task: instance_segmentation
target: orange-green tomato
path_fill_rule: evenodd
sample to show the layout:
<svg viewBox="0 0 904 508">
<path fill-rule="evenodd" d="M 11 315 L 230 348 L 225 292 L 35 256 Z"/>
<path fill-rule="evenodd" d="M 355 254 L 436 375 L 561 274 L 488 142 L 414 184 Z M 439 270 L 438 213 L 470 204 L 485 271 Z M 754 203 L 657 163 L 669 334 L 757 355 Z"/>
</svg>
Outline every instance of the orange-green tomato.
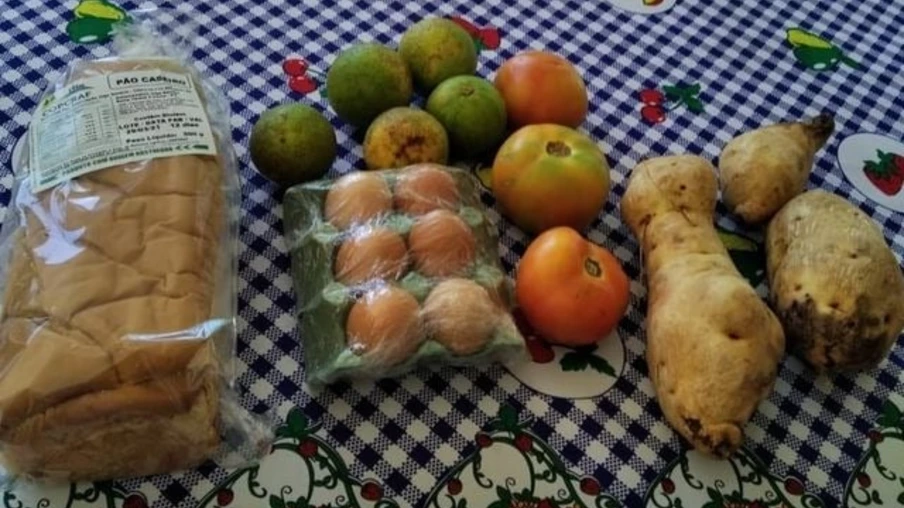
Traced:
<svg viewBox="0 0 904 508">
<path fill-rule="evenodd" d="M 570 128 L 552 124 L 541 124 L 523 127 L 510 136 L 498 151 L 492 170 L 492 189 L 504 214 L 527 233 L 535 234 L 556 226 L 568 226 L 578 230 L 586 228 L 595 219 L 606 200 L 610 189 L 609 167 L 604 154 L 594 141 L 584 134 Z"/>
<path fill-rule="evenodd" d="M 578 346 L 592 344 L 606 337 L 616 326 L 627 310 L 630 288 L 630 282 L 617 259 L 607 250 L 585 239 L 576 231 L 567 227 L 558 227 L 542 233 L 530 244 L 517 269 L 516 282 L 516 293 L 518 304 L 530 325 L 549 342 L 569 346 Z"/>
</svg>

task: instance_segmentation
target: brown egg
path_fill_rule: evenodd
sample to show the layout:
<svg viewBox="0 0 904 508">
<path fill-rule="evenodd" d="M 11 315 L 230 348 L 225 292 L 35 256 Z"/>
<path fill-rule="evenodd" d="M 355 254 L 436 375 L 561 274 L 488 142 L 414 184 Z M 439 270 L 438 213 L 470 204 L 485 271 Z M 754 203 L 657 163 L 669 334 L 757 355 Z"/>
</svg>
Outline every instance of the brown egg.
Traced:
<svg viewBox="0 0 904 508">
<path fill-rule="evenodd" d="M 452 175 L 435 164 L 421 164 L 411 167 L 401 173 L 395 187 L 394 201 L 395 207 L 399 210 L 412 215 L 420 215 L 438 209 L 456 209 L 460 198 L 456 183 Z"/>
<path fill-rule="evenodd" d="M 346 322 L 346 334 L 348 347 L 356 354 L 364 356 L 376 363 L 389 366 L 403 362 L 414 354 L 423 341 L 425 335 L 421 327 L 418 302 L 411 294 L 404 290 L 393 286 L 385 286 L 367 293 L 352 306 Z"/>
<path fill-rule="evenodd" d="M 424 302 L 423 315 L 425 326 L 435 340 L 457 355 L 466 355 L 473 354 L 483 349 L 491 339 L 501 316 L 500 308 L 492 299 L 486 289 L 474 282 L 466 279 L 454 278 L 443 281 L 434 288 Z"/>
<path fill-rule="evenodd" d="M 452 212 L 445 210 L 436 210 L 419 218 L 412 227 L 409 234 L 409 243 L 413 259 L 417 270 L 427 277 L 443 277 L 459 273 L 474 261 L 476 253 L 476 241 L 472 230 L 462 219 Z"/>
<path fill-rule="evenodd" d="M 325 199 L 324 214 L 327 220 L 339 229 L 345 229 L 356 223 L 361 223 L 392 212 L 392 194 L 388 185 L 385 180 L 376 174 L 370 173 L 357 172 L 346 175 L 334 182 Z"/>
<path fill-rule="evenodd" d="M 338 250 L 334 267 L 336 278 L 341 282 L 348 285 L 357 284 L 373 279 L 398 279 L 405 272 L 408 263 L 406 246 L 402 236 L 386 228 L 378 227 L 363 229 L 355 232 L 353 236 L 343 242 Z"/>
</svg>

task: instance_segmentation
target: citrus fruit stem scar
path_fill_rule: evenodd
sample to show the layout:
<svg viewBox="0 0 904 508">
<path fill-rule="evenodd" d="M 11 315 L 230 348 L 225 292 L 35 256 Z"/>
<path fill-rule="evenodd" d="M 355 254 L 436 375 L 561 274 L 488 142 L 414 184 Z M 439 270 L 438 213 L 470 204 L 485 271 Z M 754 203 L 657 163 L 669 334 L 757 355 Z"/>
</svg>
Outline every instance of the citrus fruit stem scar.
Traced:
<svg viewBox="0 0 904 508">
<path fill-rule="evenodd" d="M 602 274 L 602 270 L 600 264 L 596 261 L 590 258 L 586 258 L 584 262 L 584 267 L 586 272 L 590 275 L 594 277 L 599 278 Z"/>
<path fill-rule="evenodd" d="M 564 142 L 560 141 L 552 141 L 546 144 L 546 151 L 548 154 L 560 157 L 568 157 L 571 153 L 571 149 Z"/>
</svg>

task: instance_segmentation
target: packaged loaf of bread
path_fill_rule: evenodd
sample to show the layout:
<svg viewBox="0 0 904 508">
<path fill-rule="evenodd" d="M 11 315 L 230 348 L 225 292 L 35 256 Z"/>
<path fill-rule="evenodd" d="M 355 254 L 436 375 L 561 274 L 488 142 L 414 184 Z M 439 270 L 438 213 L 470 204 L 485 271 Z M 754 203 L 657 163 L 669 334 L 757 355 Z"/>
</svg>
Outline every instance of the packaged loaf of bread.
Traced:
<svg viewBox="0 0 904 508">
<path fill-rule="evenodd" d="M 476 179 L 465 171 L 433 164 L 420 164 L 400 169 L 351 173 L 334 180 L 323 180 L 295 186 L 287 191 L 284 202 L 285 235 L 290 248 L 308 382 L 314 386 L 342 378 L 374 378 L 401 374 L 420 366 L 480 365 L 525 354 L 525 345 L 511 317 L 511 294 L 497 251 L 498 237 L 481 201 Z"/>
<path fill-rule="evenodd" d="M 217 91 L 204 85 L 198 73 L 149 24 L 135 23 L 117 39 L 126 56 L 73 63 L 46 93 L 35 110 L 28 133 L 12 161 L 15 179 L 0 238 L 0 462 L 12 475 L 64 480 L 96 480 L 163 473 L 190 467 L 225 451 L 224 445 L 247 445 L 244 456 L 251 459 L 269 437 L 267 424 L 240 412 L 233 390 L 236 301 L 235 252 L 238 185 L 227 110 Z"/>
</svg>

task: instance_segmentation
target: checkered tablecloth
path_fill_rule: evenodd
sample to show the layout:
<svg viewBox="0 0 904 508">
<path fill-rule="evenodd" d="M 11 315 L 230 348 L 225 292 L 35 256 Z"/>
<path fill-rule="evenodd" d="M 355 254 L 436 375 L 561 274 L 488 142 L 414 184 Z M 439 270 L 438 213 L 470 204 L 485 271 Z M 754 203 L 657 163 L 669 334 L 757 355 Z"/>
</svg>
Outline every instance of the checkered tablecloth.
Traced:
<svg viewBox="0 0 904 508">
<path fill-rule="evenodd" d="M 618 204 L 630 171 L 643 157 L 690 151 L 715 161 L 725 143 L 740 132 L 765 124 L 831 112 L 836 117 L 837 131 L 817 157 L 809 186 L 826 188 L 849 199 L 875 218 L 900 259 L 904 251 L 901 214 L 877 204 L 848 182 L 835 158 L 840 141 L 865 131 L 896 140 L 904 140 L 904 10 L 899 0 L 816 0 L 808 2 L 747 0 L 678 1 L 672 8 L 654 15 L 634 14 L 602 1 L 490 2 L 339 1 L 319 4 L 268 0 L 189 0 L 168 6 L 196 22 L 193 55 L 199 70 L 231 100 L 234 145 L 241 164 L 242 202 L 239 279 L 240 382 L 249 409 L 286 415 L 293 406 L 322 426 L 319 435 L 342 456 L 352 477 L 375 478 L 400 506 L 422 505 L 444 475 L 473 451 L 474 436 L 507 405 L 531 419 L 530 431 L 560 455 L 568 469 L 597 479 L 603 490 L 626 506 L 642 506 L 648 489 L 667 466 L 684 454 L 684 446 L 664 422 L 646 372 L 643 326 L 645 301 L 637 244 L 619 217 Z M 605 394 L 590 398 L 552 397 L 528 386 L 503 367 L 425 372 L 374 383 L 338 384 L 314 395 L 303 386 L 304 356 L 299 341 L 287 250 L 282 234 L 280 199 L 274 187 L 254 171 L 247 152 L 248 134 L 259 113 L 276 104 L 298 99 L 319 108 L 335 123 L 340 149 L 331 176 L 363 168 L 360 145 L 349 126 L 338 120 L 317 91 L 304 97 L 290 92 L 281 63 L 291 55 L 303 56 L 314 68 L 325 70 L 341 49 L 354 41 L 376 41 L 393 46 L 407 27 L 424 16 L 466 17 L 476 25 L 497 27 L 503 38 L 498 50 L 481 52 L 478 73 L 489 78 L 504 60 L 525 48 L 545 49 L 565 56 L 583 72 L 591 98 L 590 113 L 582 128 L 603 145 L 612 166 L 613 194 L 587 236 L 615 253 L 633 280 L 630 311 L 619 328 L 625 356 L 623 372 Z M 902 392 L 904 353 L 900 343 L 880 369 L 862 374 L 819 378 L 792 356 L 784 361 L 774 393 L 763 403 L 747 428 L 749 449 L 779 478 L 795 475 L 828 506 L 838 506 L 889 395 Z M 77 2 L 22 0 L 0 6 L 0 200 L 10 202 L 12 147 L 24 133 L 42 90 L 72 59 L 106 56 L 108 46 L 71 43 L 64 29 Z M 210 463 L 194 472 L 124 482 L 124 489 L 142 489 L 155 506 L 194 506 L 199 496 L 227 478 L 227 472 Z M 819 72 L 807 69 L 793 56 L 785 31 L 798 26 L 829 39 L 859 64 Z M 699 84 L 704 111 L 670 110 L 665 121 L 652 126 L 640 116 L 639 90 L 677 84 Z M 491 209 L 500 233 L 500 253 L 510 275 L 529 238 Z M 718 224 L 729 230 L 746 231 L 720 208 Z M 123 2 L 126 12 L 142 4 Z"/>
</svg>

